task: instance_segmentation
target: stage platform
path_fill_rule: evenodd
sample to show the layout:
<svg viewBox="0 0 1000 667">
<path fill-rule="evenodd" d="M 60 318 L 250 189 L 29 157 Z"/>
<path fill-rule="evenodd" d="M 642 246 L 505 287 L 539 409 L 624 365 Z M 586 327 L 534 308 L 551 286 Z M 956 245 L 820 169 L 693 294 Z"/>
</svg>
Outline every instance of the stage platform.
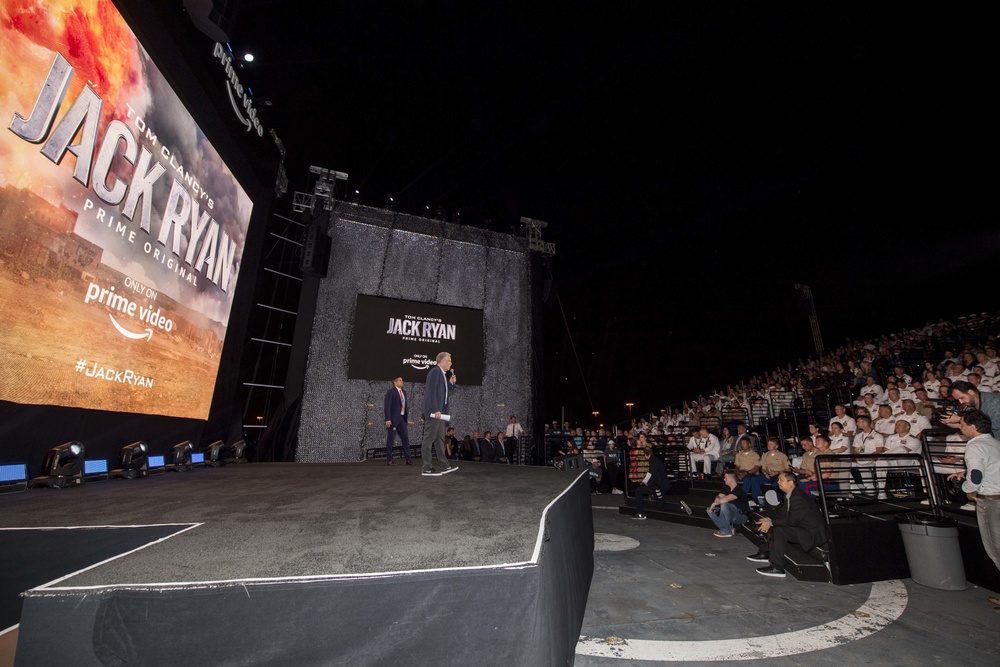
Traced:
<svg viewBox="0 0 1000 667">
<path fill-rule="evenodd" d="M 461 463 L 457 472 L 440 477 L 421 477 L 419 465 L 388 467 L 383 461 L 354 464 L 256 464 L 162 474 L 134 481 L 112 480 L 73 489 L 32 491 L 0 498 L 3 538 L 27 570 L 37 570 L 38 560 L 68 564 L 55 580 L 29 583 L 20 619 L 16 665 L 339 664 L 564 664 L 571 663 L 593 573 L 593 527 L 587 478 L 544 468 Z M 81 568 L 71 557 L 90 540 L 103 541 L 95 562 Z"/>
</svg>

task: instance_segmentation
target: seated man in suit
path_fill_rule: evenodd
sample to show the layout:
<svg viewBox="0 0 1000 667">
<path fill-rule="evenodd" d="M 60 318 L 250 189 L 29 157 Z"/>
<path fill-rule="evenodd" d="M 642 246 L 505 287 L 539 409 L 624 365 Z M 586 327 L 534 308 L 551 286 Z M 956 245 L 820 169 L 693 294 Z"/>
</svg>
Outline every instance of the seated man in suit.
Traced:
<svg viewBox="0 0 1000 667">
<path fill-rule="evenodd" d="M 799 543 L 803 551 L 807 552 L 826 543 L 826 521 L 816 502 L 798 487 L 795 474 L 790 471 L 784 471 L 778 474 L 777 484 L 785 496 L 784 502 L 774 516 L 761 518 L 757 523 L 759 530 L 768 534 L 769 551 L 759 551 L 746 559 L 756 562 L 769 562 L 770 565 L 758 568 L 757 572 L 765 576 L 778 577 L 785 577 L 784 556 L 789 542 Z"/>
<path fill-rule="evenodd" d="M 494 458 L 495 462 L 505 464 L 509 463 L 511 455 L 508 449 L 508 440 L 503 431 L 497 431 L 496 438 L 493 442 L 494 450 Z"/>
<path fill-rule="evenodd" d="M 480 461 L 485 462 L 492 463 L 495 459 L 494 445 L 491 439 L 491 431 L 484 431 L 484 437 L 479 440 Z"/>
</svg>

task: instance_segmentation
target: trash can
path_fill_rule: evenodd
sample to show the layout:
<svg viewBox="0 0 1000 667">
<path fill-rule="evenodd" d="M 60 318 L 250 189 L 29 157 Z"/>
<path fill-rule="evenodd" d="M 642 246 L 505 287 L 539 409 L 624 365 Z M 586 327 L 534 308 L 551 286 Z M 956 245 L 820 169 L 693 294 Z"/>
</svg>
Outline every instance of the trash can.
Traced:
<svg viewBox="0 0 1000 667">
<path fill-rule="evenodd" d="M 959 543 L 959 533 L 957 521 L 924 513 L 905 513 L 894 516 L 900 530 L 912 579 L 919 584 L 942 590 L 966 590 L 966 580 L 962 556 Z"/>
</svg>

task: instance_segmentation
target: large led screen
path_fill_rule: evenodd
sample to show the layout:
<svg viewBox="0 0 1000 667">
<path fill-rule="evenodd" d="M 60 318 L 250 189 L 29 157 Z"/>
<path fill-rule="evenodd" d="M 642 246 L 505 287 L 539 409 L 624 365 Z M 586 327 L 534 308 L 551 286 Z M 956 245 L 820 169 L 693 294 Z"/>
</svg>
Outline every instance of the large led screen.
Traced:
<svg viewBox="0 0 1000 667">
<path fill-rule="evenodd" d="M 0 400 L 202 419 L 208 416 L 253 202 L 166 81 L 110 0 L 0 0 Z"/>
<path fill-rule="evenodd" d="M 453 370 L 462 385 L 481 385 L 483 372 L 483 314 L 481 310 L 362 295 L 358 294 L 348 374 L 349 379 L 390 380 L 401 374 L 405 382 L 424 382 L 428 369 L 436 365 L 436 355 L 443 350 L 451 353 L 454 363 Z"/>
</svg>

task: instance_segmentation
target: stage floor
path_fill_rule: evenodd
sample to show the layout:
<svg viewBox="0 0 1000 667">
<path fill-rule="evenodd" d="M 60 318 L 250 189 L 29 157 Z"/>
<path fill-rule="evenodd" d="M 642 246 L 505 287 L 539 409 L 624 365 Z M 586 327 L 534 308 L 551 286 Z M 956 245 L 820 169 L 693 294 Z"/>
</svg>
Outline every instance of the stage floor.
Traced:
<svg viewBox="0 0 1000 667">
<path fill-rule="evenodd" d="M 177 525 L 177 531 L 164 539 L 59 581 L 59 587 L 111 586 L 126 584 L 178 584 L 242 579 L 305 578 L 457 568 L 513 566 L 530 562 L 538 551 L 542 513 L 578 476 L 543 468 L 461 462 L 459 471 L 440 477 L 423 478 L 418 465 L 388 467 L 383 460 L 353 464 L 253 464 L 198 469 L 189 473 L 165 473 L 138 480 L 111 480 L 63 490 L 36 489 L 1 498 L 0 528 Z M 73 531 L 65 531 L 67 546 L 72 546 Z"/>
</svg>

